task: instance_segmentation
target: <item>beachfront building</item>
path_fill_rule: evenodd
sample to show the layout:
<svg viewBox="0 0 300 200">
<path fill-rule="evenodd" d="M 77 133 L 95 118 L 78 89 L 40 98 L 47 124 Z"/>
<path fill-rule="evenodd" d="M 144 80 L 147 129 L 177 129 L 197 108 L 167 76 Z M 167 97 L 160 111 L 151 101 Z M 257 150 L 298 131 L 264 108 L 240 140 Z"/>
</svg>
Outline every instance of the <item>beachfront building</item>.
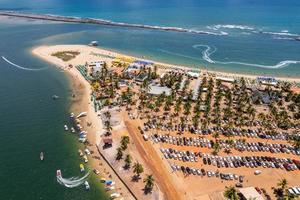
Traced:
<svg viewBox="0 0 300 200">
<path fill-rule="evenodd" d="M 196 79 L 200 77 L 200 73 L 199 72 L 189 71 L 185 74 L 190 78 L 192 78 Z"/>
<path fill-rule="evenodd" d="M 257 79 L 261 84 L 266 85 L 277 86 L 278 82 L 274 77 L 257 77 Z"/>
<path fill-rule="evenodd" d="M 97 61 L 89 63 L 89 68 L 91 69 L 91 73 L 93 77 L 94 77 L 101 73 L 102 69 L 105 65 L 105 62 L 103 61 Z"/>
<path fill-rule="evenodd" d="M 259 200 L 264 200 L 264 199 L 261 194 L 260 195 L 254 187 L 246 187 L 248 188 L 243 188 L 239 189 L 241 196 L 243 200 L 248 200 L 252 199 Z"/>
<path fill-rule="evenodd" d="M 217 80 L 221 81 L 222 82 L 227 82 L 232 83 L 236 80 L 234 78 L 228 77 L 217 76 L 216 79 Z"/>
</svg>

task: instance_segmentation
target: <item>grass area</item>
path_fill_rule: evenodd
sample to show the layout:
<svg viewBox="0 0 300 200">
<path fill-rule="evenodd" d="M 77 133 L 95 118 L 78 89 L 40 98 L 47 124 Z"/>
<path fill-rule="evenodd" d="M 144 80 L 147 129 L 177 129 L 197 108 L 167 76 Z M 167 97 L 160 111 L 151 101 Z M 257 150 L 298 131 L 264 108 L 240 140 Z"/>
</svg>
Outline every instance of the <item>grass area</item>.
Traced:
<svg viewBox="0 0 300 200">
<path fill-rule="evenodd" d="M 68 61 L 75 58 L 76 56 L 80 54 L 80 52 L 76 51 L 59 51 L 61 52 L 57 52 L 52 54 L 51 55 L 61 59 L 64 61 Z"/>
</svg>

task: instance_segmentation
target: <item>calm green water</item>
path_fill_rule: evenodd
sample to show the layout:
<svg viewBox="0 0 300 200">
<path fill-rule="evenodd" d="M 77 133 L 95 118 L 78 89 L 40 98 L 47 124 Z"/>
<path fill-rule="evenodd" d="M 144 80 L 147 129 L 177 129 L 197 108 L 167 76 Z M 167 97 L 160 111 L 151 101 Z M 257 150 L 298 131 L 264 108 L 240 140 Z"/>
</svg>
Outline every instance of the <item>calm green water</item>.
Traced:
<svg viewBox="0 0 300 200">
<path fill-rule="evenodd" d="M 71 92 L 69 86 L 67 77 L 61 72 L 54 67 L 30 55 L 29 48 L 38 44 L 35 40 L 51 35 L 64 32 L 66 30 L 54 29 L 45 25 L 13 25 L 0 24 L 0 53 L 13 62 L 25 67 L 34 68 L 47 67 L 47 69 L 40 71 L 28 71 L 19 69 L 0 60 L 0 144 L 1 148 L 0 153 L 0 199 L 10 200 L 27 200 L 46 199 L 51 200 L 58 199 L 107 199 L 99 181 L 94 177 L 90 176 L 91 189 L 88 193 L 83 186 L 76 188 L 69 189 L 57 183 L 56 178 L 56 170 L 61 169 L 64 177 L 81 176 L 79 169 L 80 160 L 77 152 L 78 146 L 78 142 L 74 135 L 68 134 L 64 132 L 63 125 L 68 122 L 69 117 L 70 99 Z M 45 151 L 45 161 L 41 162 L 39 158 L 39 152 Z M 51 98 L 54 93 L 62 98 L 55 101 Z"/>
</svg>

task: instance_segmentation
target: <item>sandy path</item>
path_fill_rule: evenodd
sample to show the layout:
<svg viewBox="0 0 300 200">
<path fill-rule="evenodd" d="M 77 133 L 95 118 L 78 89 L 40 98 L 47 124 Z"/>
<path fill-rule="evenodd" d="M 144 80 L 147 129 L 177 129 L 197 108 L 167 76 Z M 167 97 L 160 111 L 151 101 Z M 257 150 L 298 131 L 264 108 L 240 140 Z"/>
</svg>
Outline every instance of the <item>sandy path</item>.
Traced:
<svg viewBox="0 0 300 200">
<path fill-rule="evenodd" d="M 152 171 L 156 180 L 156 182 L 165 194 L 166 198 L 166 199 L 175 200 L 184 199 L 180 193 L 179 189 L 175 187 L 178 184 L 174 184 L 170 177 L 169 173 L 165 167 L 166 166 L 161 163 L 161 159 L 153 148 L 150 143 L 146 142 L 144 142 L 137 127 L 132 124 L 131 122 L 126 120 L 125 124 L 137 148 L 145 162 Z"/>
</svg>

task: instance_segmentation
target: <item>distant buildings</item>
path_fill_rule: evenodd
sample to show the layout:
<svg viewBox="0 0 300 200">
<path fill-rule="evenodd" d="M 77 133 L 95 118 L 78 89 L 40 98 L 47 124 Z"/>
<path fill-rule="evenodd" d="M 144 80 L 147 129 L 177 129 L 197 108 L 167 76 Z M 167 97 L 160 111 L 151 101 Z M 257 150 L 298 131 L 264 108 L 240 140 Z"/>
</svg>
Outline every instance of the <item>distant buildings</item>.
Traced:
<svg viewBox="0 0 300 200">
<path fill-rule="evenodd" d="M 105 62 L 103 61 L 94 61 L 96 62 L 91 62 L 89 65 L 90 70 L 91 68 L 91 73 L 93 77 L 97 76 L 100 72 L 101 74 L 102 69 L 105 65 Z"/>
</svg>

